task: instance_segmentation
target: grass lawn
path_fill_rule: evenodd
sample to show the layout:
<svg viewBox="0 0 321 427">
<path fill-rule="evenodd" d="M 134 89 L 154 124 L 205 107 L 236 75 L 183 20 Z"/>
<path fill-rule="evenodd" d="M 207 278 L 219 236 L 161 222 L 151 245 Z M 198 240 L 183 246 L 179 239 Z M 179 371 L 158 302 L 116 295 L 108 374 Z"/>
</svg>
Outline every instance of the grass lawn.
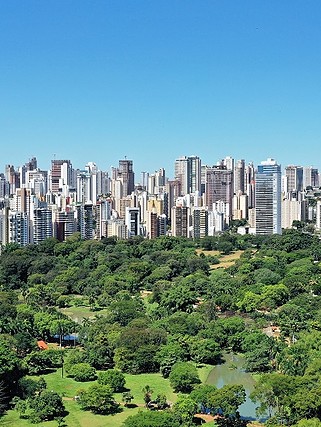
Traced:
<svg viewBox="0 0 321 427">
<path fill-rule="evenodd" d="M 71 318 L 73 320 L 78 323 L 82 323 L 83 319 L 93 318 L 97 315 L 103 315 L 107 314 L 107 310 L 105 309 L 94 311 L 90 310 L 90 306 L 80 306 L 76 307 L 77 306 L 73 307 L 61 308 L 60 311 Z"/>
<path fill-rule="evenodd" d="M 106 416 L 100 415 L 95 415 L 88 411 L 82 411 L 76 401 L 64 401 L 66 409 L 69 413 L 65 418 L 65 422 L 68 427 L 121 427 L 122 423 L 128 416 L 136 414 L 141 408 L 137 407 L 132 409 L 124 408 L 123 412 L 113 415 Z M 0 418 L 0 426 L 7 427 L 31 427 L 36 424 L 31 424 L 28 420 L 20 419 L 17 412 L 10 410 L 7 414 Z M 49 422 L 43 422 L 35 425 L 37 426 L 46 427 L 57 427 L 57 421 L 51 421 Z"/>
<path fill-rule="evenodd" d="M 158 373 L 153 373 L 151 374 L 147 374 L 133 375 L 125 374 L 126 382 L 126 387 L 130 389 L 132 394 L 134 397 L 132 403 L 139 404 L 144 404 L 142 389 L 147 385 L 149 385 L 153 391 L 153 397 L 155 397 L 159 394 L 165 394 L 168 401 L 173 403 L 177 400 L 177 395 L 173 391 L 169 383 L 169 379 L 165 379 Z M 117 393 L 115 396 L 117 397 Z"/>
<path fill-rule="evenodd" d="M 205 384 L 209 374 L 212 370 L 214 366 L 213 365 L 209 365 L 205 364 L 197 368 L 199 376 L 200 379 L 203 384 Z"/>
<path fill-rule="evenodd" d="M 123 422 L 128 416 L 136 414 L 140 410 L 145 410 L 144 405 L 142 389 L 148 384 L 154 392 L 153 396 L 157 397 L 157 394 L 165 394 L 169 402 L 174 403 L 177 399 L 177 395 L 173 392 L 168 379 L 164 379 L 159 373 L 133 375 L 125 374 L 126 382 L 126 386 L 131 392 L 134 397 L 132 404 L 136 404 L 138 407 L 130 408 L 122 407 L 123 411 L 117 414 L 105 416 L 101 415 L 95 415 L 88 411 L 81 410 L 77 402 L 72 399 L 77 395 L 77 391 L 82 388 L 85 389 L 94 382 L 87 382 L 81 383 L 67 377 L 61 378 L 61 368 L 55 372 L 44 376 L 47 383 L 47 389 L 55 391 L 62 395 L 66 409 L 70 413 L 65 417 L 65 421 L 68 427 L 121 427 Z M 18 413 L 12 409 L 5 415 L 0 418 L 0 427 L 31 427 L 32 425 L 28 420 L 20 419 Z M 198 369 L 201 381 L 205 382 L 210 371 L 213 367 L 209 365 L 204 365 Z M 45 427 L 57 427 L 57 421 L 39 423 L 37 426 Z M 121 403 L 122 393 L 115 393 L 115 400 Z"/>
<path fill-rule="evenodd" d="M 224 255 L 219 252 L 220 251 L 214 250 L 210 250 L 196 249 L 196 252 L 198 255 L 202 253 L 206 256 L 214 256 L 218 258 L 219 260 L 219 264 L 214 264 L 210 265 L 210 270 L 221 268 L 225 268 L 229 267 L 234 264 L 236 260 L 238 260 L 244 251 L 243 250 L 239 250 L 231 253 L 232 254 Z"/>
<path fill-rule="evenodd" d="M 164 379 L 159 373 L 133 375 L 125 374 L 126 382 L 126 386 L 131 392 L 134 397 L 132 404 L 136 404 L 138 407 L 130 408 L 122 407 L 123 411 L 117 414 L 104 416 L 100 415 L 95 415 L 88 411 L 81 410 L 77 402 L 73 400 L 80 388 L 86 389 L 94 382 L 87 382 L 81 383 L 67 377 L 61 378 L 61 369 L 58 369 L 56 372 L 44 375 L 47 385 L 47 390 L 53 390 L 62 395 L 66 409 L 70 413 L 65 417 L 65 421 L 68 427 L 121 427 L 123 422 L 128 416 L 136 414 L 140 410 L 145 410 L 144 405 L 142 389 L 148 384 L 154 392 L 153 396 L 157 397 L 157 394 L 165 394 L 169 402 L 174 403 L 178 396 L 173 392 L 168 379 Z M 0 418 L 0 427 L 31 427 L 32 425 L 28 420 L 20 419 L 18 413 L 11 409 L 7 414 Z M 208 364 L 199 369 L 200 379 L 204 382 L 211 368 Z M 57 427 L 57 421 L 50 422 L 44 422 L 36 425 L 43 427 Z M 115 393 L 115 400 L 121 403 L 122 393 Z"/>
<path fill-rule="evenodd" d="M 224 268 L 230 267 L 230 266 L 234 264 L 236 260 L 238 260 L 244 251 L 243 250 L 239 250 L 227 255 L 221 255 L 219 258 L 220 263 L 218 264 L 211 265 L 211 269 Z"/>
</svg>

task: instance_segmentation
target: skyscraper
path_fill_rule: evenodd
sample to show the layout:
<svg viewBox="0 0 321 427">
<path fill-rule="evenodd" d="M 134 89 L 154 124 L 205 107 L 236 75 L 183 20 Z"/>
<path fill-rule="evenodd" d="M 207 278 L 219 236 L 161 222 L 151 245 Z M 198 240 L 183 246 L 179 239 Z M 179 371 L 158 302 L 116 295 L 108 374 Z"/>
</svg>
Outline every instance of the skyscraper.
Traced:
<svg viewBox="0 0 321 427">
<path fill-rule="evenodd" d="M 290 165 L 285 168 L 286 185 L 284 189 L 285 193 L 301 191 L 303 190 L 303 167 Z"/>
<path fill-rule="evenodd" d="M 137 207 L 126 207 L 125 221 L 125 225 L 127 226 L 128 237 L 131 237 L 140 235 L 140 209 Z"/>
<path fill-rule="evenodd" d="M 201 192 L 201 161 L 199 157 L 195 156 L 191 156 L 187 157 L 185 156 L 175 160 L 175 178 L 181 182 L 181 195 L 184 195 L 196 192 L 196 191 Z"/>
<path fill-rule="evenodd" d="M 123 186 L 123 197 L 125 197 L 131 194 L 134 190 L 134 175 L 133 166 L 133 162 L 134 161 L 125 159 L 126 160 L 119 160 L 119 163 L 118 174 L 122 182 Z"/>
<path fill-rule="evenodd" d="M 53 236 L 53 228 L 52 215 L 52 211 L 46 207 L 38 207 L 34 209 L 33 216 L 33 244 L 37 244 Z"/>
<path fill-rule="evenodd" d="M 178 237 L 189 237 L 189 218 L 190 212 L 189 214 L 190 209 L 186 206 L 185 206 L 179 205 L 181 206 L 176 206 L 172 208 L 172 235 Z"/>
<path fill-rule="evenodd" d="M 221 201 L 229 205 L 229 214 L 231 217 L 232 209 L 233 185 L 233 170 L 229 170 L 223 165 L 219 165 L 207 168 L 206 173 L 205 194 L 206 204 L 209 210 L 213 211 L 213 204 L 218 201 Z"/>
<path fill-rule="evenodd" d="M 258 167 L 255 180 L 255 196 L 256 218 L 256 234 L 282 234 L 281 223 L 281 166 L 272 159 L 268 159 L 267 161 L 263 161 Z"/>
<path fill-rule="evenodd" d="M 72 166 L 70 160 L 51 160 L 50 189 L 53 193 L 57 193 L 61 189 L 63 185 L 68 185 L 69 187 L 72 183 Z"/>
<path fill-rule="evenodd" d="M 240 192 L 243 194 L 245 193 L 245 161 L 246 160 L 242 159 L 237 161 L 234 170 L 234 193 L 237 194 Z"/>
<path fill-rule="evenodd" d="M 315 187 L 319 186 L 319 176 L 318 169 L 311 167 L 304 167 L 303 170 L 303 184 L 304 188 L 308 187 L 309 186 Z"/>
<path fill-rule="evenodd" d="M 208 211 L 207 209 L 203 207 L 204 208 L 195 208 L 193 209 L 192 220 L 192 228 L 193 226 L 192 235 L 195 240 L 196 239 L 203 238 L 208 235 Z"/>
</svg>

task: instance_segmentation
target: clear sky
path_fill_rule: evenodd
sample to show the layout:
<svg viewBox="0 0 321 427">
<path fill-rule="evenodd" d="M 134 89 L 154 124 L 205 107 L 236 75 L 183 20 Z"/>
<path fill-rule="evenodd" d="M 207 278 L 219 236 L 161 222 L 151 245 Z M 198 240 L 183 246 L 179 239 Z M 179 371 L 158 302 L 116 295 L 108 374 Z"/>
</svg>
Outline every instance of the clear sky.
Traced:
<svg viewBox="0 0 321 427">
<path fill-rule="evenodd" d="M 89 161 L 94 161 L 102 169 L 107 170 L 125 156 L 134 160 L 135 173 L 145 170 L 152 172 L 164 166 L 171 178 L 175 158 L 185 155 L 199 155 L 204 163 L 211 164 L 228 155 L 257 163 L 271 156 L 283 165 L 294 164 L 321 166 L 321 0 L 101 0 L 1 0 L 0 5 L 0 170 L 7 163 L 19 166 L 35 155 L 41 168 L 49 168 L 51 158 L 72 160 L 74 167 L 82 167 Z"/>
</svg>

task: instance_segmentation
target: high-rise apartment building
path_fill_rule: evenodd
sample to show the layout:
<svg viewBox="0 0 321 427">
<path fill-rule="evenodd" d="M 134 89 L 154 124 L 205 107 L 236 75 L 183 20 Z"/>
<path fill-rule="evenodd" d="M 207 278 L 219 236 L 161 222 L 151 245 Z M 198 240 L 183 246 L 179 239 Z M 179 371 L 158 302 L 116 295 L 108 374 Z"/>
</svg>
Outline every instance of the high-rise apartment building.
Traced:
<svg viewBox="0 0 321 427">
<path fill-rule="evenodd" d="M 234 171 L 234 159 L 232 157 L 228 156 L 227 156 L 220 162 L 217 164 L 225 166 L 228 170 Z"/>
<path fill-rule="evenodd" d="M 26 246 L 26 245 L 30 244 L 30 223 L 28 215 L 26 212 L 11 212 L 9 215 L 9 236 L 8 243 L 16 243 L 22 246 Z"/>
<path fill-rule="evenodd" d="M 232 205 L 233 191 L 233 170 L 228 169 L 223 165 L 218 165 L 206 169 L 205 197 L 206 203 L 209 210 L 213 210 L 213 204 L 219 201 L 229 204 L 230 210 L 229 215 L 231 216 Z"/>
<path fill-rule="evenodd" d="M 84 170 L 82 171 L 78 171 L 77 176 L 77 202 L 83 204 L 90 202 L 93 203 L 92 197 L 96 197 L 96 191 L 93 195 L 92 190 L 91 174 L 88 170 Z"/>
<path fill-rule="evenodd" d="M 255 196 L 256 218 L 256 234 L 282 234 L 281 221 L 281 166 L 272 159 L 268 159 L 267 161 L 263 161 L 258 167 L 255 179 Z"/>
<path fill-rule="evenodd" d="M 105 196 L 109 194 L 110 192 L 110 180 L 107 171 L 97 171 L 97 196 Z"/>
<path fill-rule="evenodd" d="M 306 215 L 307 201 L 303 200 L 289 199 L 286 198 L 281 200 L 282 222 L 282 229 L 288 228 L 292 228 L 294 221 L 306 221 Z"/>
<path fill-rule="evenodd" d="M 54 193 L 58 193 L 62 189 L 63 185 L 72 186 L 73 184 L 73 180 L 72 165 L 70 160 L 51 160 L 50 183 L 50 190 Z"/>
<path fill-rule="evenodd" d="M 173 236 L 182 237 L 189 237 L 190 210 L 189 207 L 180 205 L 181 206 L 176 206 L 172 208 L 172 232 Z"/>
<path fill-rule="evenodd" d="M 126 197 L 131 194 L 134 190 L 134 175 L 133 166 L 133 162 L 134 161 L 125 159 L 123 160 L 119 160 L 118 176 L 121 180 L 123 185 L 123 197 Z"/>
<path fill-rule="evenodd" d="M 240 192 L 243 194 L 245 193 L 245 161 L 246 160 L 242 159 L 236 162 L 234 170 L 234 193 L 237 194 Z"/>
<path fill-rule="evenodd" d="M 14 194 L 17 188 L 20 188 L 20 172 L 16 171 L 13 165 L 6 165 L 5 168 L 5 178 L 9 185 L 9 194 L 12 195 Z"/>
<path fill-rule="evenodd" d="M 318 187 L 319 185 L 319 176 L 318 169 L 312 167 L 312 166 L 310 167 L 304 167 L 303 170 L 303 184 L 304 188 L 308 187 L 309 186 L 314 187 Z"/>
<path fill-rule="evenodd" d="M 284 189 L 285 193 L 295 192 L 304 190 L 303 189 L 303 167 L 299 166 L 290 165 L 285 168 L 285 187 Z"/>
<path fill-rule="evenodd" d="M 208 210 L 205 208 L 193 208 L 192 219 L 192 235 L 194 239 L 198 239 L 203 238 L 208 235 Z"/>
<path fill-rule="evenodd" d="M 137 207 L 126 207 L 125 220 L 125 225 L 127 226 L 128 236 L 129 237 L 137 236 L 141 234 L 140 231 L 140 209 Z"/>
<path fill-rule="evenodd" d="M 43 241 L 48 238 L 53 237 L 53 230 L 52 213 L 51 209 L 44 207 L 39 207 L 34 209 L 33 214 L 33 244 L 37 244 Z"/>
<path fill-rule="evenodd" d="M 94 235 L 94 221 L 93 204 L 89 202 L 88 203 L 80 205 L 77 206 L 77 231 L 79 231 L 82 239 L 87 240 L 93 239 Z"/>
<path fill-rule="evenodd" d="M 246 166 L 245 171 L 245 192 L 248 196 L 248 208 L 251 209 L 255 207 L 255 170 L 254 166 L 252 162 L 251 162 Z"/>
<path fill-rule="evenodd" d="M 175 178 L 181 182 L 181 195 L 184 195 L 196 192 L 201 192 L 201 159 L 196 156 L 191 156 L 187 157 L 185 156 L 180 158 L 175 161 Z"/>
<path fill-rule="evenodd" d="M 75 212 L 71 210 L 63 211 L 54 212 L 54 236 L 60 241 L 64 241 L 74 233 L 77 231 L 77 226 L 75 216 Z"/>
</svg>

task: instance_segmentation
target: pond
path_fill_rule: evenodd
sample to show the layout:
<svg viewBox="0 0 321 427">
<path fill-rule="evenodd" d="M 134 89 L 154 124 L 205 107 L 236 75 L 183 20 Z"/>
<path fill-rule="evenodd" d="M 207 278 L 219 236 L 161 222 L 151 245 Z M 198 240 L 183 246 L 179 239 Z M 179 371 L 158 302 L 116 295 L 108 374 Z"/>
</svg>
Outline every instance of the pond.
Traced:
<svg viewBox="0 0 321 427">
<path fill-rule="evenodd" d="M 207 384 L 214 385 L 218 388 L 220 388 L 226 385 L 240 384 L 244 386 L 246 393 L 246 402 L 239 407 L 239 411 L 242 418 L 253 419 L 257 419 L 256 412 L 255 413 L 256 405 L 251 400 L 249 396 L 254 388 L 255 381 L 250 373 L 245 372 L 243 367 L 244 363 L 244 357 L 238 355 L 227 353 L 229 354 L 224 354 L 225 363 L 215 366 L 210 372 L 206 381 Z"/>
</svg>

